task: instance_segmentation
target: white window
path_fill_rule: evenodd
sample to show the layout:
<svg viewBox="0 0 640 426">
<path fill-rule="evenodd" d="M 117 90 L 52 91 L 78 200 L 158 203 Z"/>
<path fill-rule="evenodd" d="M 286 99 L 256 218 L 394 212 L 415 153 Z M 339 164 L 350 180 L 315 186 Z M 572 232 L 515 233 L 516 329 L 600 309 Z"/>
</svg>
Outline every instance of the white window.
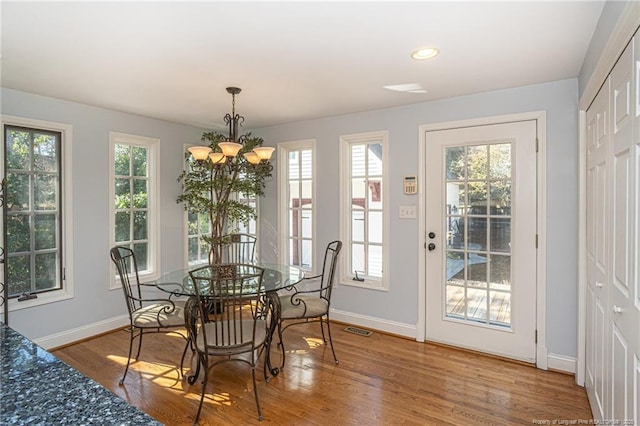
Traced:
<svg viewBox="0 0 640 426">
<path fill-rule="evenodd" d="M 159 236 L 159 200 L 157 180 L 159 175 L 159 139 L 110 132 L 110 222 L 110 246 L 121 245 L 131 248 L 135 254 L 141 279 L 146 281 L 156 279 L 160 274 Z M 120 284 L 116 280 L 115 268 L 113 268 L 112 289 Z"/>
<path fill-rule="evenodd" d="M 68 125 L 2 115 L 3 141 L 0 162 L 5 185 L 4 192 L 5 213 L 2 219 L 6 239 L 1 242 L 3 250 L 2 276 L 1 281 L 7 284 L 9 309 L 14 310 L 66 299 L 73 297 L 72 266 L 72 242 L 71 159 L 72 127 Z"/>
<path fill-rule="evenodd" d="M 388 257 L 386 248 L 388 240 L 388 218 L 387 209 L 388 199 L 386 178 L 388 133 L 384 131 L 342 136 L 340 140 L 341 164 L 340 176 L 341 208 L 341 238 L 345 248 L 341 263 L 341 283 L 351 285 L 384 290 L 388 289 Z"/>
<path fill-rule="evenodd" d="M 280 251 L 280 261 L 290 265 L 298 266 L 308 271 L 313 272 L 315 268 L 314 262 L 315 254 L 315 205 L 314 201 L 315 195 L 314 140 L 307 140 L 303 141 L 279 143 L 278 147 L 279 169 L 278 177 L 280 189 L 279 208 L 280 215 L 279 219 L 280 239 L 279 243 Z"/>
</svg>

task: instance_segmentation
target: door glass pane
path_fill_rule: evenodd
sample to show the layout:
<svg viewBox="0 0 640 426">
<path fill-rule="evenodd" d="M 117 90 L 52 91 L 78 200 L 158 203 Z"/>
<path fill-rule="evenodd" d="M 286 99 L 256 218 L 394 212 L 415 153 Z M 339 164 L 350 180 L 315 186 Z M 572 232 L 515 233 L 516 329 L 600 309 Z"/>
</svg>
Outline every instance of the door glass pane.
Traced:
<svg viewBox="0 0 640 426">
<path fill-rule="evenodd" d="M 115 208 L 120 209 L 131 208 L 131 194 L 130 179 L 115 178 Z"/>
<path fill-rule="evenodd" d="M 479 146 L 471 146 L 467 147 L 467 171 L 469 180 L 486 180 L 488 175 L 488 145 L 481 145 Z"/>
<path fill-rule="evenodd" d="M 490 164 L 489 177 L 492 179 L 509 179 L 511 176 L 511 143 L 505 143 L 503 144 L 495 144 L 489 145 L 490 155 Z"/>
<path fill-rule="evenodd" d="M 490 288 L 495 289 L 509 291 L 511 290 L 511 256 L 491 254 L 489 277 Z"/>
<path fill-rule="evenodd" d="M 134 240 L 144 240 L 148 238 L 147 233 L 147 211 L 138 211 L 134 213 Z"/>
<path fill-rule="evenodd" d="M 465 180 L 465 147 L 451 147 L 446 149 L 446 162 L 445 166 L 447 171 L 447 179 L 452 180 Z"/>
<path fill-rule="evenodd" d="M 447 317 L 451 317 L 456 318 L 463 319 L 465 314 L 465 288 L 460 286 L 448 285 L 446 287 L 446 311 Z"/>
<path fill-rule="evenodd" d="M 511 218 L 490 218 L 490 250 L 494 252 L 504 252 L 509 253 L 511 250 Z"/>
<path fill-rule="evenodd" d="M 510 306 L 511 293 L 509 292 L 490 291 L 490 308 L 489 321 L 491 325 L 509 326 L 511 322 L 510 313 L 511 304 Z"/>
<path fill-rule="evenodd" d="M 365 207 L 365 197 L 366 193 L 365 189 L 366 185 L 366 181 L 361 178 L 352 179 L 352 190 L 351 194 L 352 198 L 352 206 L 356 206 Z"/>
<path fill-rule="evenodd" d="M 365 176 L 365 145 L 352 145 L 351 150 L 352 155 L 351 156 L 351 176 Z"/>
<path fill-rule="evenodd" d="M 510 265 L 511 221 L 511 145 L 507 143 L 468 146 L 446 147 L 444 156 L 445 166 L 444 187 L 446 198 L 444 215 L 446 235 L 446 258 L 443 266 L 446 270 L 446 302 L 445 311 L 447 316 L 493 325 L 510 326 L 510 311 L 511 270 Z M 507 254 L 499 255 L 494 252 Z"/>
<path fill-rule="evenodd" d="M 511 181 L 493 181 L 489 183 L 490 189 L 490 195 L 491 215 L 511 215 Z"/>
</svg>

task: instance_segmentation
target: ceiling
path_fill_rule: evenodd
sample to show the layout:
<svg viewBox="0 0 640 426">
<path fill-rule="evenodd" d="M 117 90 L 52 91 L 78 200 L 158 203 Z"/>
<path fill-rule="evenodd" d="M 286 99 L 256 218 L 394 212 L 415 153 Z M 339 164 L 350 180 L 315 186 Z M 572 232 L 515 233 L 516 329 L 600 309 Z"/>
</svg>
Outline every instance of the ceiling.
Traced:
<svg viewBox="0 0 640 426">
<path fill-rule="evenodd" d="M 231 110 L 231 97 L 224 88 L 235 85 L 243 89 L 236 97 L 236 112 L 246 117 L 244 128 L 253 128 L 341 114 L 385 108 L 562 79 L 577 77 L 603 6 L 603 1 L 415 2 L 102 2 L 1 2 L 2 83 L 4 87 L 205 128 L 219 128 L 223 115 Z M 420 47 L 437 47 L 441 54 L 432 60 L 414 61 L 409 54 Z M 383 89 L 384 85 L 419 83 L 428 93 L 404 93 Z"/>
</svg>

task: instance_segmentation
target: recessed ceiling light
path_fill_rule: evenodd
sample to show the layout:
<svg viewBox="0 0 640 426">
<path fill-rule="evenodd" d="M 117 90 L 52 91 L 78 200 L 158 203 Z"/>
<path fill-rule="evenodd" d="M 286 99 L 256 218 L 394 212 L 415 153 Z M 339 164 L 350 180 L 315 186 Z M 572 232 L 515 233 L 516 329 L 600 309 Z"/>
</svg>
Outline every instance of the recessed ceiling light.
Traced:
<svg viewBox="0 0 640 426">
<path fill-rule="evenodd" d="M 415 93 L 425 93 L 427 92 L 420 84 L 416 83 L 411 83 L 407 84 L 390 85 L 384 86 L 385 89 L 402 92 Z"/>
<path fill-rule="evenodd" d="M 425 49 L 421 49 L 414 51 L 411 55 L 411 57 L 416 60 L 421 60 L 433 58 L 439 54 L 439 50 L 435 48 L 423 48 Z"/>
</svg>

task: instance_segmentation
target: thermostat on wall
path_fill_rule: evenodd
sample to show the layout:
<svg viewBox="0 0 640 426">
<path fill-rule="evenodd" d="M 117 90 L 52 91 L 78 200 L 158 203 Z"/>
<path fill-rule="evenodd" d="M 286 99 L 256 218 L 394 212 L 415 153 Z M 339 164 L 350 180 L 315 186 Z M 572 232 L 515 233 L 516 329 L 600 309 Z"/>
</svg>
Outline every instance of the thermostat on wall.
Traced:
<svg viewBox="0 0 640 426">
<path fill-rule="evenodd" d="M 414 176 L 405 176 L 403 180 L 403 190 L 404 194 L 412 195 L 417 193 L 417 184 L 416 177 Z"/>
</svg>

